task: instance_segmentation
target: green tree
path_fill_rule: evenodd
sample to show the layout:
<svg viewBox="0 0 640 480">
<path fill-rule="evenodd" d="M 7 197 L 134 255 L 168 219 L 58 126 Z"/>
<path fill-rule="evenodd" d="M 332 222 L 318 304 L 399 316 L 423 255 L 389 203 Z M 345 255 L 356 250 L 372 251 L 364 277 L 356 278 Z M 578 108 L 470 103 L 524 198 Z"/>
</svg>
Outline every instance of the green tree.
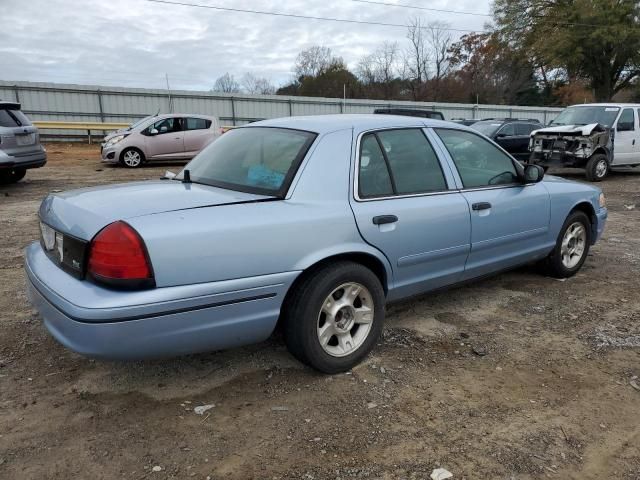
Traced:
<svg viewBox="0 0 640 480">
<path fill-rule="evenodd" d="M 585 81 L 592 90 L 597 101 L 608 101 L 618 92 L 628 87 L 640 74 L 640 3 L 633 0 L 494 0 L 494 17 L 498 33 L 503 40 L 537 67 L 545 79 L 547 72 L 562 71 L 567 82 Z"/>
</svg>

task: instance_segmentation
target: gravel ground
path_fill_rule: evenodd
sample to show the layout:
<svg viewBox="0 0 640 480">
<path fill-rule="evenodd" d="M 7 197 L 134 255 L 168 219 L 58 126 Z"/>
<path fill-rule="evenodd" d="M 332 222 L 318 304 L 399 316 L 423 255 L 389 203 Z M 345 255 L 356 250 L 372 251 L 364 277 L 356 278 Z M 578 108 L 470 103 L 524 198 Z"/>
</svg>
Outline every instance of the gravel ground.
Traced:
<svg viewBox="0 0 640 480">
<path fill-rule="evenodd" d="M 37 207 L 47 192 L 138 179 L 156 178 L 168 167 L 156 166 L 133 171 L 100 165 L 96 146 L 50 144 L 48 166 L 30 172 L 21 183 L 0 189 L 0 479 L 68 479 L 72 478 L 115 479 L 217 478 L 322 479 L 425 479 L 437 467 L 447 468 L 458 479 L 640 479 L 640 378 L 640 331 L 640 171 L 614 174 L 603 183 L 611 214 L 603 240 L 594 247 L 581 273 L 565 282 L 544 277 L 528 267 L 473 284 L 389 306 L 384 336 L 367 361 L 346 375 L 324 376 L 303 367 L 289 356 L 278 333 L 262 345 L 154 362 L 118 363 L 89 360 L 66 350 L 49 336 L 25 298 L 23 248 L 38 237 Z M 193 408 L 213 403 L 214 407 L 199 416 Z M 560 173 L 582 182 L 582 173 L 565 171 Z"/>
</svg>

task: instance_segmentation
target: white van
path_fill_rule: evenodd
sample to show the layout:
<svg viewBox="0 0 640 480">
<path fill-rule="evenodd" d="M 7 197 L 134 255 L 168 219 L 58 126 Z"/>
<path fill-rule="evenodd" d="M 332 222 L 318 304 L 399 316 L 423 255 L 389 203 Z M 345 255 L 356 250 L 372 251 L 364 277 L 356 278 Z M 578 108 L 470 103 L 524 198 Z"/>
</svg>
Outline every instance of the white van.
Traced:
<svg viewBox="0 0 640 480">
<path fill-rule="evenodd" d="M 623 166 L 640 166 L 640 104 L 597 103 L 568 106 L 545 128 L 531 132 L 530 147 L 531 154 L 529 162 L 545 167 L 558 166 L 585 168 L 587 180 L 600 181 L 605 178 L 611 168 Z"/>
</svg>

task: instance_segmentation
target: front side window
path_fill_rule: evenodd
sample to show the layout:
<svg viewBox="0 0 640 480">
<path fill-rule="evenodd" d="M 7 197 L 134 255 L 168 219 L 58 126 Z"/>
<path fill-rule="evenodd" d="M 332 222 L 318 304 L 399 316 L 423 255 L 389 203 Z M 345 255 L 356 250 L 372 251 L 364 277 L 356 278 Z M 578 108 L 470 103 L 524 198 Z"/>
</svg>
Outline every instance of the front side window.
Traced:
<svg viewBox="0 0 640 480">
<path fill-rule="evenodd" d="M 441 138 L 453 160 L 463 183 L 464 188 L 476 188 L 490 186 L 513 184 L 519 181 L 519 174 L 514 163 L 511 158 L 484 138 L 478 135 L 465 131 L 449 129 L 435 129 L 436 133 Z"/>
<path fill-rule="evenodd" d="M 518 136 L 528 136 L 534 130 L 535 130 L 542 127 L 538 125 L 530 123 L 520 123 L 515 125 L 515 134 Z"/>
<path fill-rule="evenodd" d="M 387 130 L 365 135 L 361 143 L 361 155 L 359 171 L 359 192 L 361 197 L 370 197 L 390 195 L 403 195 L 424 193 L 447 190 L 447 184 L 438 159 L 433 149 L 421 129 L 401 129 L 399 130 Z"/>
<path fill-rule="evenodd" d="M 626 107 L 622 112 L 618 120 L 617 125 L 617 131 L 632 131 L 635 129 L 634 110 Z"/>
<path fill-rule="evenodd" d="M 197 118 L 188 117 L 186 120 L 186 130 L 195 130 L 208 129 L 211 125 L 211 120 L 201 118 Z"/>
<path fill-rule="evenodd" d="M 313 133 L 290 129 L 262 127 L 247 127 L 230 130 L 211 144 L 191 161 L 185 168 L 189 170 L 192 181 L 228 189 L 265 195 L 284 196 L 302 160 L 316 137 Z M 176 178 L 184 178 L 182 173 Z"/>
<path fill-rule="evenodd" d="M 167 118 L 154 123 L 150 129 L 154 129 L 158 131 L 158 134 L 173 133 L 182 131 L 182 118 L 175 118 Z"/>
</svg>

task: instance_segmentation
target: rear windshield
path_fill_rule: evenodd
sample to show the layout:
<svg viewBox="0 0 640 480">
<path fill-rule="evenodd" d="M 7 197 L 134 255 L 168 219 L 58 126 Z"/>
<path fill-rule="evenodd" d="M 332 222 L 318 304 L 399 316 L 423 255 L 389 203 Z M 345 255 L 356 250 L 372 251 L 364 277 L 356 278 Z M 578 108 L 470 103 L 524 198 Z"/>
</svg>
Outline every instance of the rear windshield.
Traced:
<svg viewBox="0 0 640 480">
<path fill-rule="evenodd" d="M 485 135 L 485 136 L 492 137 L 503 124 L 499 122 L 484 122 L 480 121 L 482 122 L 477 122 L 471 125 L 471 128 Z"/>
<path fill-rule="evenodd" d="M 228 131 L 193 159 L 185 168 L 189 170 L 191 181 L 244 192 L 283 197 L 299 166 L 316 136 L 309 132 L 289 129 L 262 127 L 246 127 Z M 183 179 L 183 173 L 177 177 Z"/>
<path fill-rule="evenodd" d="M 586 125 L 595 123 L 599 123 L 606 126 L 611 126 L 615 120 L 620 109 L 618 107 L 596 106 L 577 106 L 573 107 L 569 107 L 562 111 L 550 124 L 559 126 L 568 125 Z"/>
<path fill-rule="evenodd" d="M 29 120 L 20 110 L 10 109 L 6 109 L 0 108 L 0 127 L 12 127 L 29 126 L 32 124 Z"/>
</svg>

